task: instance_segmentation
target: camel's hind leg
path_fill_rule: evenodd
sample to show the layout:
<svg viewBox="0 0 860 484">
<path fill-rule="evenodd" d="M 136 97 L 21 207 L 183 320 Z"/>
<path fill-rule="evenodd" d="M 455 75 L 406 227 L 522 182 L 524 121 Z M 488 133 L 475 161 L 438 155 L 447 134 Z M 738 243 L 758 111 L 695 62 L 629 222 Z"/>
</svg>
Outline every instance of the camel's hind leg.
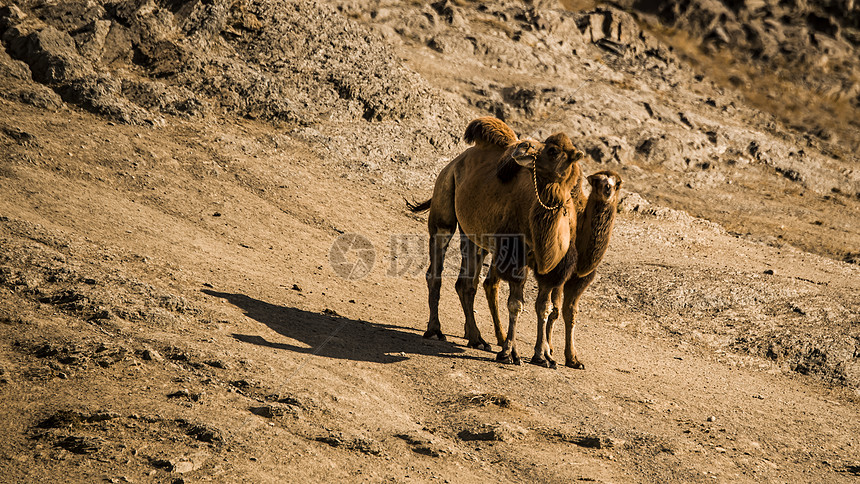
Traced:
<svg viewBox="0 0 860 484">
<path fill-rule="evenodd" d="M 552 306 L 551 296 L 557 296 L 552 299 L 556 299 L 559 292 L 556 288 L 539 284 L 538 292 L 535 304 L 537 319 L 537 334 L 535 346 L 535 353 L 530 363 L 549 368 L 556 368 L 556 362 L 552 359 L 549 333 L 552 325 L 550 318 L 557 319 L 558 310 Z"/>
<path fill-rule="evenodd" d="M 465 337 L 468 341 L 469 347 L 490 351 L 491 347 L 481 336 L 475 320 L 474 303 L 482 265 L 487 253 L 468 238 L 465 234 L 461 234 L 461 254 L 462 260 L 460 273 L 455 288 L 463 308 L 465 319 Z"/>
<path fill-rule="evenodd" d="M 493 322 L 498 345 L 503 346 L 505 339 L 505 335 L 500 320 L 498 306 L 498 291 L 500 280 L 500 276 L 494 260 L 490 267 L 489 272 L 483 284 L 489 308 Z"/>
<path fill-rule="evenodd" d="M 431 338 L 435 337 L 445 342 L 446 338 L 442 332 L 438 309 L 442 282 L 442 276 L 445 254 L 451 238 L 453 234 L 453 227 L 435 227 L 431 230 L 429 243 L 430 265 L 427 271 L 426 276 L 428 291 L 428 299 L 430 312 L 430 316 L 426 332 L 424 334 L 424 338 Z"/>
<path fill-rule="evenodd" d="M 577 359 L 574 338 L 574 331 L 579 301 L 586 288 L 594 279 L 596 275 L 596 270 L 582 277 L 573 276 L 564 286 L 563 318 L 565 323 L 565 354 L 566 366 L 578 369 L 584 369 L 584 365 Z"/>
<path fill-rule="evenodd" d="M 518 317 L 522 310 L 524 298 L 524 288 L 526 280 L 527 269 L 524 267 L 511 272 L 513 276 L 509 281 L 509 290 L 510 292 L 508 300 L 509 324 L 508 333 L 501 350 L 496 357 L 497 361 L 505 363 L 521 364 L 516 347 L 516 326 Z"/>
</svg>

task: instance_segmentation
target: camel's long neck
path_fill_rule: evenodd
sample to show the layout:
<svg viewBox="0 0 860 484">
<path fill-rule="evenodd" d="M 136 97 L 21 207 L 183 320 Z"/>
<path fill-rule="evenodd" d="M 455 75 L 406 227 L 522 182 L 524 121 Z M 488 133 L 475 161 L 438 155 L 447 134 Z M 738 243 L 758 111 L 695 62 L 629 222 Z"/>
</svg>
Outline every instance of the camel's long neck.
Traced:
<svg viewBox="0 0 860 484">
<path fill-rule="evenodd" d="M 594 196 L 590 196 L 587 202 L 585 211 L 579 225 L 576 240 L 576 244 L 578 255 L 577 274 L 583 276 L 593 271 L 600 262 L 608 246 L 614 222 L 617 204 L 615 195 L 608 201 L 600 201 Z"/>
<path fill-rule="evenodd" d="M 538 176 L 535 181 L 536 189 L 539 195 L 541 203 L 549 207 L 556 207 L 566 202 L 569 197 L 568 195 L 570 189 L 565 190 L 565 187 L 558 183 L 544 181 Z"/>
<path fill-rule="evenodd" d="M 538 178 L 538 193 L 540 197 L 540 203 L 534 199 L 529 216 L 529 221 L 534 258 L 538 274 L 544 274 L 553 269 L 565 256 L 570 246 L 571 239 L 569 214 L 571 209 L 567 194 L 571 190 L 556 183 L 547 183 L 541 184 Z M 545 207 L 553 207 L 552 211 Z"/>
</svg>

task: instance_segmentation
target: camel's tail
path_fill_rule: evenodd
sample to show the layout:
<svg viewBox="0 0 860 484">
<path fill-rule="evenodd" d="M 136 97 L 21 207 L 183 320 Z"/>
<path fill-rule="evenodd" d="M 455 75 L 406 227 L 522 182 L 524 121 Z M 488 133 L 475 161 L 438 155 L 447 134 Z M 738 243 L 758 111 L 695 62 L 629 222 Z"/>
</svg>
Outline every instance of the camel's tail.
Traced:
<svg viewBox="0 0 860 484">
<path fill-rule="evenodd" d="M 499 146 L 503 148 L 517 141 L 517 137 L 513 130 L 506 124 L 498 118 L 488 116 L 475 119 L 470 122 L 465 131 L 464 136 L 464 141 L 471 144 L 486 144 Z"/>
<path fill-rule="evenodd" d="M 424 212 L 430 209 L 431 203 L 432 198 L 417 204 L 413 202 L 406 200 L 406 205 L 409 210 L 414 213 L 419 213 Z"/>
</svg>

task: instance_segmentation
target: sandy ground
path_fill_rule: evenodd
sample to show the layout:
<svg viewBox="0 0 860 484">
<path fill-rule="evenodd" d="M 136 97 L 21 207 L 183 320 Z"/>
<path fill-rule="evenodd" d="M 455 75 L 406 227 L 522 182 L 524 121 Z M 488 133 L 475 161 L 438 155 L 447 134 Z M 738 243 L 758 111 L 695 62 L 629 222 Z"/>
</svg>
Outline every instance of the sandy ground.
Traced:
<svg viewBox="0 0 860 484">
<path fill-rule="evenodd" d="M 716 225 L 671 212 L 622 214 L 600 278 L 583 300 L 578 336 L 585 371 L 499 365 L 490 353 L 464 348 L 460 333 L 461 315 L 451 279 L 444 285 L 442 308 L 448 343 L 421 339 L 426 315 L 422 252 L 391 250 L 391 238 L 422 236 L 424 220 L 404 213 L 401 194 L 344 179 L 296 143 L 264 125 L 248 122 L 196 124 L 180 122 L 145 133 L 70 110 L 49 118 L 34 109 L 5 102 L 3 107 L 32 138 L 12 147 L 2 172 L 2 367 L 3 473 L 6 482 L 34 482 L 62 475 L 73 481 L 279 481 L 285 479 L 352 481 L 438 481 L 729 482 L 854 482 L 859 471 L 857 393 L 798 373 L 774 361 L 721 346 L 723 324 L 692 319 L 683 304 L 697 303 L 713 285 L 746 287 L 766 277 L 765 291 L 856 295 L 859 280 L 857 267 L 790 249 L 779 249 L 732 236 Z M 345 234 L 361 234 L 375 250 L 373 270 L 355 281 L 337 275 L 329 257 L 333 242 Z M 684 284 L 668 302 L 680 306 L 661 312 L 623 281 L 647 278 L 661 268 Z M 526 309 L 519 347 L 531 348 L 533 311 Z M 493 331 L 481 295 L 477 319 L 486 338 Z M 212 161 L 216 149 L 228 163 Z"/>
</svg>

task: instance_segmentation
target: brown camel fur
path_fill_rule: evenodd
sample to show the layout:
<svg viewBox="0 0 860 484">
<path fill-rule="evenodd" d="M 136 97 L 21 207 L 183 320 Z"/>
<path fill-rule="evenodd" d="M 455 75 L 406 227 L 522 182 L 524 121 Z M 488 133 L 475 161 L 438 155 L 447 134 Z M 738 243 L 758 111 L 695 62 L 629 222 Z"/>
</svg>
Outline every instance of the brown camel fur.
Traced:
<svg viewBox="0 0 860 484">
<path fill-rule="evenodd" d="M 575 241 L 577 260 L 575 270 L 564 284 L 563 301 L 559 301 L 559 292 L 556 287 L 551 295 L 554 307 L 546 319 L 545 331 L 538 327 L 538 334 L 532 363 L 553 368 L 551 338 L 552 325 L 558 317 L 558 308 L 562 306 L 562 313 L 565 324 L 565 363 L 568 367 L 583 369 L 584 365 L 577 359 L 574 340 L 574 329 L 579 300 L 586 289 L 596 276 L 596 270 L 608 246 L 614 222 L 622 180 L 619 174 L 612 171 L 602 171 L 587 177 L 592 189 L 587 201 L 582 202 L 583 209 L 576 214 L 577 219 Z M 491 270 L 484 284 L 493 319 L 498 321 L 498 312 L 496 299 L 499 276 L 495 271 Z"/>
<path fill-rule="evenodd" d="M 432 198 L 424 203 L 408 206 L 414 212 L 430 209 L 428 218 L 430 265 L 427 272 L 430 318 L 425 336 L 445 339 L 438 316 L 438 307 L 445 251 L 456 227 L 460 226 L 462 263 L 459 277 L 455 285 L 465 316 L 465 334 L 469 346 L 489 350 L 491 346 L 482 339 L 474 318 L 474 299 L 483 261 L 489 252 L 495 253 L 494 273 L 510 282 L 508 337 L 504 337 L 498 317 L 494 319 L 497 341 L 503 346 L 497 360 L 518 363 L 515 342 L 516 320 L 522 308 L 525 277 L 528 265 L 534 266 L 546 300 L 536 302 L 537 307 L 549 307 L 549 296 L 553 288 L 559 288 L 575 269 L 576 248 L 570 235 L 575 233 L 576 207 L 569 193 L 583 181 L 578 161 L 583 155 L 563 133 L 552 135 L 543 143 L 528 141 L 518 143 L 513 131 L 498 119 L 487 117 L 473 120 L 466 129 L 465 140 L 476 143 L 444 167 L 437 178 Z M 540 324 L 545 324 L 546 314 Z"/>
<path fill-rule="evenodd" d="M 585 290 L 596 277 L 596 269 L 608 247 L 619 200 L 619 195 L 622 182 L 620 175 L 612 171 L 602 171 L 587 177 L 592 188 L 584 213 L 579 216 L 578 230 L 575 244 L 577 248 L 578 258 L 576 271 L 564 285 L 564 299 L 562 314 L 565 325 L 565 363 L 568 367 L 584 369 L 584 365 L 577 359 L 574 338 L 574 330 L 579 301 Z M 548 344 L 551 353 L 550 335 L 553 321 L 548 320 L 547 325 Z"/>
<path fill-rule="evenodd" d="M 585 367 L 576 356 L 576 348 L 573 332 L 576 322 L 576 316 L 579 309 L 579 299 L 597 275 L 597 268 L 607 249 L 618 209 L 618 200 L 622 182 L 619 174 L 612 171 L 601 171 L 588 177 L 588 181 L 591 185 L 591 191 L 583 213 L 579 214 L 578 230 L 576 237 L 576 248 L 578 257 L 575 271 L 564 285 L 564 303 L 562 307 L 562 316 L 564 320 L 564 364 L 572 368 L 584 369 Z M 555 318 L 547 319 L 547 347 L 552 354 L 552 344 L 550 336 Z"/>
</svg>

